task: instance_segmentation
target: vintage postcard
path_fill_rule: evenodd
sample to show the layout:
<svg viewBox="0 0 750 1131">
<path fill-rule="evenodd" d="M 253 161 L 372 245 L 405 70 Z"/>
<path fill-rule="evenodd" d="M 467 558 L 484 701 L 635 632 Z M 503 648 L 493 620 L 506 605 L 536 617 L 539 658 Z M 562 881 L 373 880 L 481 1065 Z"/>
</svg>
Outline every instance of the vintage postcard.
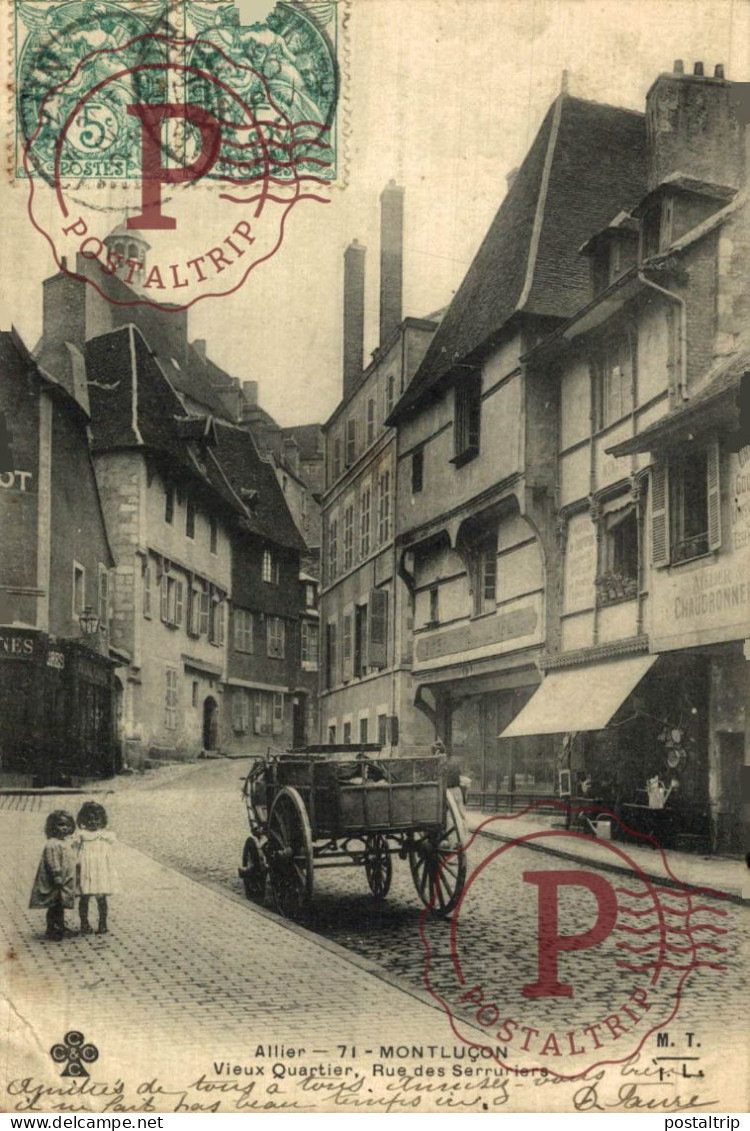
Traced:
<svg viewBox="0 0 750 1131">
<path fill-rule="evenodd" d="M 0 180 L 0 1111 L 14 1115 L 109 1115 L 146 1128 L 166 1112 L 658 1113 L 673 1124 L 733 1131 L 748 1102 L 746 814 L 750 689 L 750 435 L 745 404 L 750 364 L 750 228 L 747 202 L 750 0 L 277 0 L 1 0 L 3 165 Z"/>
</svg>

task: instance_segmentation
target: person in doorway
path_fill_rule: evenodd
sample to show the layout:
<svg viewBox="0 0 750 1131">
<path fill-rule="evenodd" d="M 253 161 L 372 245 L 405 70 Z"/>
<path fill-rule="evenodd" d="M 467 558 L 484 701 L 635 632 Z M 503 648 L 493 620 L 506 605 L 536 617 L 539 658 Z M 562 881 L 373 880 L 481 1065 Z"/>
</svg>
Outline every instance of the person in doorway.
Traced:
<svg viewBox="0 0 750 1131">
<path fill-rule="evenodd" d="M 460 797 L 465 807 L 467 801 L 468 789 L 472 779 L 461 772 L 461 762 L 455 752 L 447 753 L 445 745 L 440 737 L 436 737 L 430 749 L 433 755 L 447 756 L 447 768 L 446 785 L 448 789 L 460 789 Z"/>
<path fill-rule="evenodd" d="M 100 803 L 89 801 L 83 804 L 77 816 L 79 830 L 76 842 L 78 857 L 79 887 L 80 896 L 79 905 L 80 926 L 81 934 L 92 934 L 92 929 L 89 918 L 89 906 L 92 895 L 96 900 L 98 911 L 98 934 L 108 934 L 108 896 L 117 889 L 114 865 L 112 858 L 114 835 L 107 827 L 108 819 L 106 810 Z"/>
<path fill-rule="evenodd" d="M 76 864 L 71 839 L 75 830 L 75 819 L 68 811 L 56 810 L 49 814 L 45 823 L 46 842 L 37 871 L 30 899 L 29 908 L 46 908 L 46 938 L 60 942 L 68 931 L 65 924 L 65 909 L 74 907 L 75 897 Z"/>
</svg>

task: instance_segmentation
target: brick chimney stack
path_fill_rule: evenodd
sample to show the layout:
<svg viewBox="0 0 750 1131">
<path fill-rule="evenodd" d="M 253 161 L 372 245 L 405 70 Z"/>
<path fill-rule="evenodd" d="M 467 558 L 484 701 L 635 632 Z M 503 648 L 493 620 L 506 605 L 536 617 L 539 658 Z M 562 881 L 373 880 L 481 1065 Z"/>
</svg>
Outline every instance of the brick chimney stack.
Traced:
<svg viewBox="0 0 750 1131">
<path fill-rule="evenodd" d="M 403 255 L 404 190 L 392 179 L 381 194 L 380 302 L 380 346 L 384 345 L 402 320 Z"/>
<path fill-rule="evenodd" d="M 343 336 L 343 392 L 345 397 L 359 380 L 363 371 L 364 343 L 365 264 L 365 247 L 355 239 L 347 248 L 344 254 Z"/>
<path fill-rule="evenodd" d="M 705 74 L 703 62 L 694 62 L 692 74 L 688 73 L 682 60 L 675 60 L 674 72 L 661 74 L 651 86 L 646 99 L 646 117 L 649 154 L 649 191 L 671 174 L 680 173 L 693 178 L 736 188 L 742 184 L 743 154 L 742 135 L 733 97 L 732 83 L 725 79 L 723 64 L 717 64 L 713 76 Z"/>
</svg>

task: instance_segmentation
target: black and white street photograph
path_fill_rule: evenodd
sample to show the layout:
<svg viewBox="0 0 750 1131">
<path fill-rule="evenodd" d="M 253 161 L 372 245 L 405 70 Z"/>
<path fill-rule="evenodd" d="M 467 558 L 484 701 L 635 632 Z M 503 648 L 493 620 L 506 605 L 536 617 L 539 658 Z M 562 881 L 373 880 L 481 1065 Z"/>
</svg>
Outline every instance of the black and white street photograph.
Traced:
<svg viewBox="0 0 750 1131">
<path fill-rule="evenodd" d="M 0 0 L 4 53 L 0 198 L 0 1096 L 3 1127 L 168 1127 L 181 1115 L 362 1114 L 642 1115 L 660 1127 L 737 1130 L 748 1103 L 748 806 L 750 774 L 750 0 Z M 82 1119 L 35 1124 L 37 1114 Z"/>
</svg>

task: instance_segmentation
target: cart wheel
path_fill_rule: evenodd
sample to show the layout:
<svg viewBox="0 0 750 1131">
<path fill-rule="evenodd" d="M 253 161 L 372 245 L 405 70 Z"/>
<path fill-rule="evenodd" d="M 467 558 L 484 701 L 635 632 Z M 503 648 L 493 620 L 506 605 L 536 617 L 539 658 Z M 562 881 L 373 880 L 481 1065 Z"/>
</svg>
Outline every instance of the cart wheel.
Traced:
<svg viewBox="0 0 750 1131">
<path fill-rule="evenodd" d="M 368 835 L 365 842 L 365 852 L 364 861 L 366 877 L 373 897 L 378 900 L 385 899 L 390 889 L 392 877 L 392 862 L 387 839 L 382 833 L 374 833 Z"/>
<path fill-rule="evenodd" d="M 246 896 L 249 900 L 262 901 L 265 894 L 267 871 L 268 871 L 258 839 L 253 836 L 248 836 L 243 849 L 242 866 L 239 870 L 239 874 L 243 881 Z"/>
<path fill-rule="evenodd" d="M 313 854 L 311 830 L 305 806 L 297 790 L 292 787 L 284 787 L 276 796 L 270 813 L 268 827 L 268 841 L 266 847 L 271 888 L 277 909 L 282 915 L 292 918 L 302 917 L 309 903 L 313 889 Z"/>
<path fill-rule="evenodd" d="M 465 884 L 467 868 L 465 853 L 461 850 L 466 838 L 464 823 L 459 807 L 450 790 L 446 794 L 446 814 L 444 827 L 438 832 L 415 834 L 409 850 L 409 859 L 413 881 L 422 902 L 434 913 L 444 916 L 449 914 L 457 904 Z"/>
</svg>

